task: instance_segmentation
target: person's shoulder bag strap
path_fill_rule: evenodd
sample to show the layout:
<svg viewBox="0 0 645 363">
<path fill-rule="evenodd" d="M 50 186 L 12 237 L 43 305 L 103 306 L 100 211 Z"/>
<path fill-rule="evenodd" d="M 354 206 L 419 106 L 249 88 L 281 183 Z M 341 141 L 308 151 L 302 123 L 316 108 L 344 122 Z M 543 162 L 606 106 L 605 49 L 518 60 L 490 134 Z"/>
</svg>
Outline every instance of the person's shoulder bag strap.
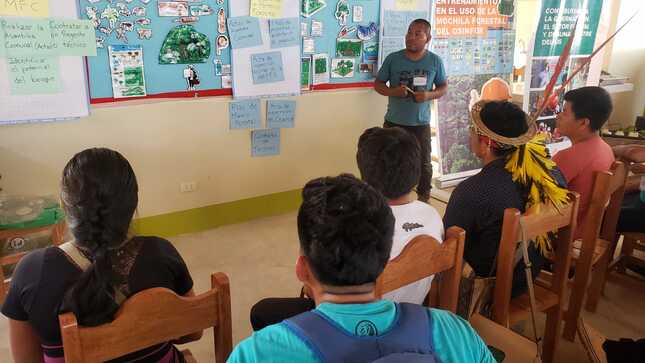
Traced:
<svg viewBox="0 0 645 363">
<path fill-rule="evenodd" d="M 92 263 L 88 258 L 83 255 L 72 241 L 69 241 L 57 246 L 83 271 L 87 270 Z M 118 288 L 114 287 L 114 299 L 117 305 L 121 305 L 127 298 Z"/>
</svg>

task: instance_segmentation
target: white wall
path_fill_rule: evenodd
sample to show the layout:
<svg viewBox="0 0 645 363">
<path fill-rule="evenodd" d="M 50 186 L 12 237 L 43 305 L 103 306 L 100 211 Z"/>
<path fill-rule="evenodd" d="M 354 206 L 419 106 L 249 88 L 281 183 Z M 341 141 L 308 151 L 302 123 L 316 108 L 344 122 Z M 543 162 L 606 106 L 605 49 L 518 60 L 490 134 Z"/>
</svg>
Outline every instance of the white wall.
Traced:
<svg viewBox="0 0 645 363">
<path fill-rule="evenodd" d="M 0 185 L 6 193 L 34 195 L 49 193 L 57 194 L 60 174 L 65 164 L 75 153 L 88 147 L 105 146 L 118 150 L 129 159 L 138 177 L 140 188 L 139 216 L 143 217 L 199 207 L 300 188 L 311 178 L 345 172 L 357 173 L 355 162 L 356 142 L 365 128 L 382 124 L 387 100 L 369 89 L 311 93 L 298 97 L 296 128 L 282 130 L 281 156 L 250 158 L 250 130 L 228 131 L 228 97 L 132 104 L 106 107 L 93 107 L 91 116 L 77 121 L 0 127 Z M 179 184 L 186 181 L 197 181 L 198 189 L 191 193 L 180 193 Z"/>
<path fill-rule="evenodd" d="M 634 124 L 636 116 L 645 114 L 645 41 L 642 30 L 642 25 L 645 21 L 645 0 L 614 0 L 614 14 L 616 21 L 611 24 L 610 33 L 626 22 L 636 11 L 640 12 L 616 37 L 611 45 L 611 54 L 605 63 L 605 69 L 610 73 L 616 75 L 627 76 L 634 85 L 634 89 L 632 92 L 616 94 L 613 96 L 614 104 L 614 111 L 610 120 L 609 124 L 626 126 Z"/>
</svg>

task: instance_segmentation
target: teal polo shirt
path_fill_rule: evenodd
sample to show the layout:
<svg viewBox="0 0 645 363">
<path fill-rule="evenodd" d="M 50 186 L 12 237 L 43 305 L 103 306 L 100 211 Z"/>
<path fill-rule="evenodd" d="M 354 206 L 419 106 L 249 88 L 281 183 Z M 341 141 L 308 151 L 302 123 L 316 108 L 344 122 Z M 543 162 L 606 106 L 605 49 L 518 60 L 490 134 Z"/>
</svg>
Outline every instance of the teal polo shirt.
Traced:
<svg viewBox="0 0 645 363">
<path fill-rule="evenodd" d="M 377 80 L 390 83 L 390 87 L 396 87 L 404 85 L 415 91 L 431 91 L 434 86 L 438 87 L 446 83 L 446 76 L 444 66 L 440 57 L 434 53 L 429 51 L 420 59 L 416 61 L 408 59 L 405 54 L 405 50 L 400 50 L 387 56 L 378 72 Z M 385 120 L 392 123 L 408 126 L 415 126 L 428 125 L 430 121 L 430 101 L 416 103 L 411 95 L 405 98 L 397 97 L 389 97 L 387 112 L 385 116 Z"/>
</svg>

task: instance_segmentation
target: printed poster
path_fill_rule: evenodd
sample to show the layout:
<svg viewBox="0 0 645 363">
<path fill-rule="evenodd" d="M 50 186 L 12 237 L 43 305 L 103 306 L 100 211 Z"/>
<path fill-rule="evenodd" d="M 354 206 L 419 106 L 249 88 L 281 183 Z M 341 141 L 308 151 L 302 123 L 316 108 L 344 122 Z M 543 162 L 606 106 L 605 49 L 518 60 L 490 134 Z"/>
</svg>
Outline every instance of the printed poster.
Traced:
<svg viewBox="0 0 645 363">
<path fill-rule="evenodd" d="M 146 95 L 144 72 L 143 53 L 142 46 L 132 45 L 113 45 L 108 47 L 108 53 L 110 65 L 113 94 L 113 98 L 141 97 Z"/>
<path fill-rule="evenodd" d="M 515 35 L 515 1 L 472 2 L 472 4 L 454 4 L 449 1 L 437 1 L 434 6 L 433 21 L 434 36 L 431 43 L 432 50 L 442 58 L 449 86 L 446 94 L 435 103 L 431 122 L 437 126 L 440 172 L 443 176 L 471 171 L 481 167 L 479 160 L 469 150 L 469 140 L 470 106 L 479 100 L 483 95 L 499 99 L 507 99 L 511 96 L 510 88 L 502 94 L 489 95 L 487 81 L 494 79 L 490 89 L 506 89 L 511 80 L 513 62 Z"/>
<path fill-rule="evenodd" d="M 536 112 L 539 104 L 543 102 L 544 89 L 552 76 L 561 53 L 568 39 L 572 35 L 574 26 L 578 20 L 569 58 L 556 82 L 556 90 L 569 76 L 593 51 L 603 6 L 603 0 L 589 2 L 581 0 L 543 0 L 540 12 L 540 17 L 535 36 L 535 40 L 529 53 L 529 58 L 527 62 L 524 92 L 523 109 L 529 113 Z M 551 100 L 538 118 L 541 127 L 553 129 L 556 114 L 561 111 L 563 104 L 563 98 L 566 91 L 588 85 L 590 77 L 590 69 L 588 64 L 572 81 L 560 95 L 558 99 Z"/>
</svg>

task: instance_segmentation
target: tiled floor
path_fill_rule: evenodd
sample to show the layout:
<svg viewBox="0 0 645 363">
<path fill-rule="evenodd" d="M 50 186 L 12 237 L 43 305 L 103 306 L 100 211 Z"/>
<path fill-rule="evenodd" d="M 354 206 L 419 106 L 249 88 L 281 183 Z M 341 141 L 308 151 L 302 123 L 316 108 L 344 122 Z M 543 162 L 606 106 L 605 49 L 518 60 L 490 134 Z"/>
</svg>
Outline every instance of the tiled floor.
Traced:
<svg viewBox="0 0 645 363">
<path fill-rule="evenodd" d="M 283 215 L 260 219 L 245 223 L 227 226 L 199 233 L 183 235 L 171 238 L 188 265 L 195 282 L 195 291 L 199 293 L 209 288 L 211 272 L 224 271 L 230 277 L 232 300 L 233 337 L 235 343 L 250 335 L 249 313 L 250 307 L 261 298 L 271 296 L 297 296 L 301 286 L 295 277 L 294 266 L 298 250 L 295 212 Z M 640 283 L 628 278 L 613 277 L 607 287 L 607 297 L 603 298 L 596 314 L 583 313 L 585 321 L 610 338 L 629 337 L 645 337 L 645 283 Z M 186 345 L 199 361 L 210 363 L 213 359 L 212 331 L 208 331 L 200 341 Z M 558 362 L 585 362 L 586 356 L 579 342 L 573 343 L 562 341 L 557 354 Z M 0 318 L 0 362 L 10 362 L 9 345 L 6 318 Z M 445 204 L 433 201 L 439 212 L 443 215 Z"/>
</svg>

